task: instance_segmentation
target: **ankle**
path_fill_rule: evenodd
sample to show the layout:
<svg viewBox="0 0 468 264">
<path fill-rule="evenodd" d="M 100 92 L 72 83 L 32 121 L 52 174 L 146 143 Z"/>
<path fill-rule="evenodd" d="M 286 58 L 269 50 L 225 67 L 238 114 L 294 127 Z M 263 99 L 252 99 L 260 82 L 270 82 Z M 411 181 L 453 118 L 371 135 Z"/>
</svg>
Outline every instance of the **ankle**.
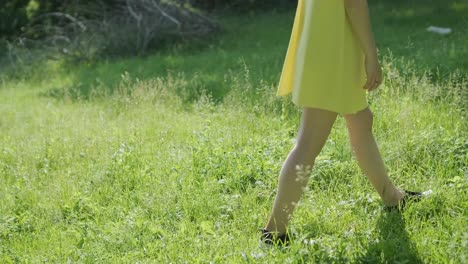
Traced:
<svg viewBox="0 0 468 264">
<path fill-rule="evenodd" d="M 278 230 L 264 228 L 263 230 L 264 230 L 273 235 L 274 236 L 275 236 L 279 237 L 284 235 L 285 233 L 286 235 L 286 231 L 276 231 Z"/>
<path fill-rule="evenodd" d="M 270 226 L 271 225 L 267 225 L 264 227 L 264 231 L 265 230 L 269 232 L 278 236 L 280 236 L 286 233 L 286 228 L 282 228 Z"/>
<path fill-rule="evenodd" d="M 398 203 L 402 200 L 404 196 L 404 192 L 397 189 L 394 189 L 396 190 L 387 197 L 384 197 L 384 204 L 387 206 L 394 206 L 398 205 Z"/>
</svg>

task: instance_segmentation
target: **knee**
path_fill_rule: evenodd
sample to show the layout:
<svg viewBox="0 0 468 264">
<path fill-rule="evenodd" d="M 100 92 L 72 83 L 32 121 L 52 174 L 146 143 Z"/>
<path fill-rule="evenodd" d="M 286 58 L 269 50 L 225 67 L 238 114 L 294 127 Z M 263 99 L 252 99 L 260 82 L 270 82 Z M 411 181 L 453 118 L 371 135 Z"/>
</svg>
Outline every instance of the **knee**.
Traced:
<svg viewBox="0 0 468 264">
<path fill-rule="evenodd" d="M 364 110 L 355 114 L 345 116 L 346 118 L 348 127 L 351 132 L 355 131 L 366 132 L 372 132 L 372 131 L 374 116 L 373 112 L 368 108 Z"/>
</svg>

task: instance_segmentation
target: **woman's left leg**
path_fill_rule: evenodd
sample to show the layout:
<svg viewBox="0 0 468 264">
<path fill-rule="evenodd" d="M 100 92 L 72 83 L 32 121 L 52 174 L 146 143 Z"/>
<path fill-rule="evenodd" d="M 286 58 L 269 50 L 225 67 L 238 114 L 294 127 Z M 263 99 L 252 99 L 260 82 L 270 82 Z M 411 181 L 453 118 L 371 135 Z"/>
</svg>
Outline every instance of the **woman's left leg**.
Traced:
<svg viewBox="0 0 468 264">
<path fill-rule="evenodd" d="M 345 115 L 346 120 L 351 143 L 355 156 L 362 171 L 368 178 L 387 206 L 392 206 L 397 205 L 399 201 L 403 198 L 404 193 L 397 189 L 393 184 L 389 178 L 380 154 L 372 132 L 373 119 L 373 115 L 370 109 L 366 107 L 366 109 L 355 114 Z"/>
</svg>

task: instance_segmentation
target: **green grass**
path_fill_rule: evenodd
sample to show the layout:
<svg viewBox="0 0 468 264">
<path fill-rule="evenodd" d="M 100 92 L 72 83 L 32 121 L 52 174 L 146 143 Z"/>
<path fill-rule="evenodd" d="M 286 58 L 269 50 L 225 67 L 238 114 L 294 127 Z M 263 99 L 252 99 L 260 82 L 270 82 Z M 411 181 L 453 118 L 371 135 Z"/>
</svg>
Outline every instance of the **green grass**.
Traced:
<svg viewBox="0 0 468 264">
<path fill-rule="evenodd" d="M 426 5 L 424 9 L 411 11 L 414 2 L 397 1 L 392 4 L 373 3 L 372 13 L 384 12 L 373 17 L 386 79 L 380 90 L 370 95 L 369 100 L 376 117 L 374 130 L 383 156 L 392 178 L 399 187 L 418 190 L 433 189 L 432 197 L 409 206 L 404 213 L 386 213 L 379 198 L 352 158 L 343 119 L 338 119 L 327 143 L 318 159 L 309 184 L 291 223 L 291 230 L 299 236 L 290 251 L 262 250 L 258 247 L 258 228 L 265 224 L 275 196 L 278 176 L 282 163 L 294 144 L 301 114 L 288 99 L 275 98 L 276 88 L 289 37 L 293 12 L 280 13 L 274 12 L 253 16 L 220 18 L 227 30 L 212 45 L 180 46 L 143 58 L 118 59 L 86 65 L 71 65 L 52 63 L 25 76 L 2 77 L 0 86 L 0 263 L 74 262 L 241 263 L 379 262 L 390 263 L 467 263 L 468 223 L 468 145 L 466 113 L 467 77 L 466 18 L 462 15 L 468 6 L 461 1 L 453 1 L 436 11 L 438 4 Z M 424 32 L 428 17 L 453 28 L 454 35 L 443 37 Z M 439 77 L 434 77 L 434 65 L 441 62 Z M 406 49 L 409 40 L 416 49 Z"/>
</svg>

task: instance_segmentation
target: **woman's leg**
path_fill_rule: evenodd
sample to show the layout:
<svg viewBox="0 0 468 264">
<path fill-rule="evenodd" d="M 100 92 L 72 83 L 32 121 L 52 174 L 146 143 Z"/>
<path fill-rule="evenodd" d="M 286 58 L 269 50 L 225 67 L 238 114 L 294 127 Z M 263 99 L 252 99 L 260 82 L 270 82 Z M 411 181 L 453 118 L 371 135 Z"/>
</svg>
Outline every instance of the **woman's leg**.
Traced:
<svg viewBox="0 0 468 264">
<path fill-rule="evenodd" d="M 372 132 L 373 119 L 373 115 L 369 108 L 366 109 L 355 114 L 345 115 L 346 120 L 351 143 L 355 156 L 361 169 L 368 178 L 387 206 L 392 206 L 398 204 L 398 202 L 403 196 L 403 192 L 399 191 L 392 183 L 388 176 Z"/>
<path fill-rule="evenodd" d="M 326 141 L 338 114 L 325 110 L 310 108 L 304 108 L 300 127 L 296 144 L 288 156 L 281 170 L 278 183 L 278 189 L 274 203 L 273 210 L 265 227 L 269 231 L 276 232 L 280 235 L 286 232 L 289 220 L 307 184 L 311 172 L 309 171 L 302 175 L 298 175 L 296 167 L 302 165 L 305 170 L 307 166 L 311 169 L 314 164 L 315 158 L 317 157 Z"/>
</svg>

